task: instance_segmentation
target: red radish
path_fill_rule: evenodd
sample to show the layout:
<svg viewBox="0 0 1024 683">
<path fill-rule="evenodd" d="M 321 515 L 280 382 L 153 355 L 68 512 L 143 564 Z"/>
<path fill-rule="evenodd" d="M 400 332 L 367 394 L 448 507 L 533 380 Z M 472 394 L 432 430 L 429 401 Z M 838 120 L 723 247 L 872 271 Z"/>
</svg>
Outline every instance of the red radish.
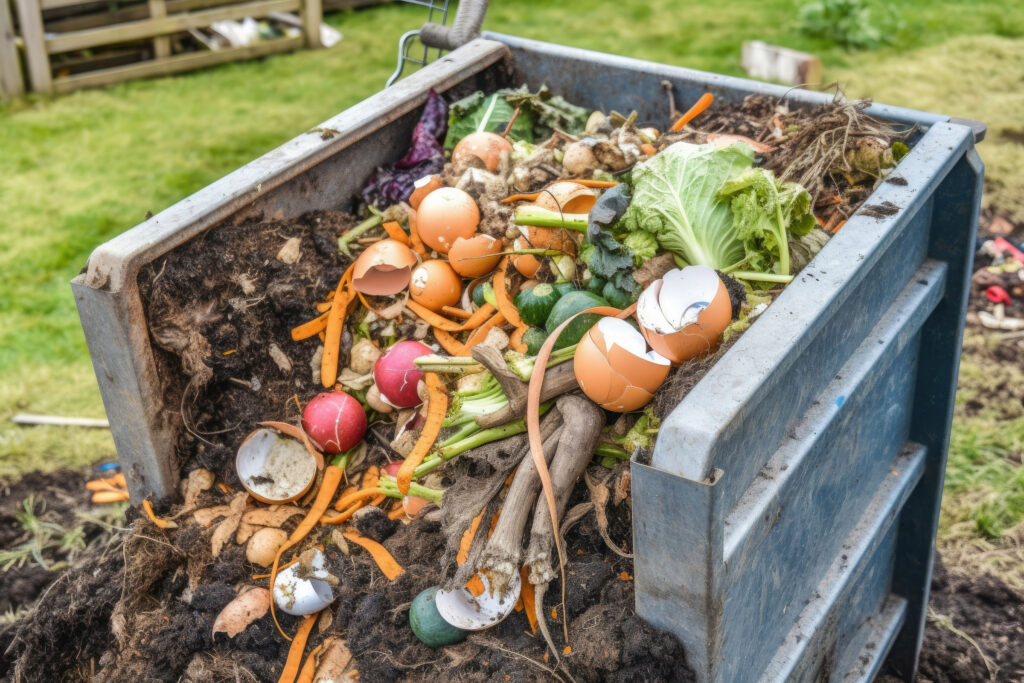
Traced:
<svg viewBox="0 0 1024 683">
<path fill-rule="evenodd" d="M 416 358 L 434 353 L 431 349 L 421 342 L 409 340 L 395 343 L 376 361 L 373 372 L 375 383 L 384 401 L 398 408 L 413 407 L 421 403 L 417 390 L 417 384 L 424 374 L 413 362 Z"/>
<path fill-rule="evenodd" d="M 365 413 L 357 400 L 345 392 L 336 391 L 321 393 L 308 403 L 303 412 L 302 419 L 302 426 L 312 441 L 324 452 L 333 454 L 347 451 L 356 445 L 363 437 L 367 427 L 367 421 Z"/>
</svg>

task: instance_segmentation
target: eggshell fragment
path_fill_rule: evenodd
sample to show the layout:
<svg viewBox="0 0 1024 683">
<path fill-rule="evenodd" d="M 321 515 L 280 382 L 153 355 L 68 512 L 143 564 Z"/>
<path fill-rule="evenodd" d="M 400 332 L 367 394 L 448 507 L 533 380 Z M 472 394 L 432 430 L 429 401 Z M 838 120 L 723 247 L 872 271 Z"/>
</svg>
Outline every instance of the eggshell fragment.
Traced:
<svg viewBox="0 0 1024 683">
<path fill-rule="evenodd" d="M 461 297 L 462 286 L 461 280 L 448 262 L 439 260 L 427 260 L 414 270 L 410 279 L 409 292 L 414 301 L 436 312 L 441 310 L 445 306 L 457 305 Z"/>
<path fill-rule="evenodd" d="M 577 380 L 585 394 L 604 409 L 622 412 L 636 410 L 647 404 L 668 376 L 671 365 L 668 360 L 655 352 L 648 352 L 644 337 L 628 323 L 620 319 L 605 317 L 598 321 L 581 341 L 574 357 L 574 367 Z"/>
<path fill-rule="evenodd" d="M 597 191 L 572 181 L 556 181 L 539 192 L 535 204 L 551 211 L 566 213 L 588 213 L 594 205 L 598 197 Z"/>
<path fill-rule="evenodd" d="M 493 271 L 497 266 L 500 260 L 500 254 L 503 249 L 503 242 L 487 234 L 480 233 L 467 239 L 462 237 L 456 238 L 448 254 L 450 264 L 454 271 L 464 277 L 480 277 Z"/>
<path fill-rule="evenodd" d="M 445 186 L 439 175 L 432 175 L 421 178 L 414 183 L 414 189 L 408 200 L 413 209 L 418 209 L 423 199 L 429 194 L 435 190 Z"/>
<path fill-rule="evenodd" d="M 433 191 L 423 199 L 417 211 L 416 223 L 418 235 L 427 246 L 441 253 L 447 254 L 457 237 L 469 238 L 476 232 L 480 219 L 479 209 L 474 199 L 466 192 L 456 188 L 444 187 Z"/>
<path fill-rule="evenodd" d="M 714 270 L 706 266 L 689 266 L 670 271 L 660 280 L 653 282 L 641 295 L 638 301 L 637 316 L 643 335 L 653 349 L 677 365 L 714 349 L 732 318 L 732 308 L 727 289 Z"/>
<path fill-rule="evenodd" d="M 358 257 L 353 265 L 352 278 L 352 287 L 361 293 L 376 296 L 391 296 L 405 289 L 408 284 L 411 271 L 417 262 L 416 254 L 405 245 L 393 239 L 385 239 L 371 245 Z"/>
<path fill-rule="evenodd" d="M 503 137 L 494 133 L 486 132 L 474 132 L 462 138 L 452 151 L 452 162 L 456 164 L 468 158 L 475 157 L 483 161 L 488 171 L 494 172 L 499 166 L 502 152 L 511 153 L 512 145 Z"/>
<path fill-rule="evenodd" d="M 333 602 L 334 598 L 328 579 L 332 576 L 326 571 L 325 556 L 322 551 L 314 548 L 312 559 L 307 569 L 301 560 L 279 572 L 273 585 L 273 598 L 278 608 L 289 614 L 298 616 L 315 613 Z"/>
<path fill-rule="evenodd" d="M 229 638 L 233 638 L 247 628 L 250 624 L 264 616 L 270 608 L 271 597 L 270 591 L 264 588 L 253 587 L 239 595 L 226 605 L 217 616 L 213 625 L 212 634 L 225 633 Z"/>
<path fill-rule="evenodd" d="M 474 596 L 466 586 L 451 590 L 438 589 L 434 599 L 436 608 L 443 619 L 451 625 L 464 630 L 474 631 L 488 628 L 500 622 L 510 614 L 519 598 L 521 590 L 521 575 L 517 571 L 512 573 L 506 590 L 502 596 L 492 589 L 485 573 L 481 572 L 476 575 L 485 588 L 479 596 Z"/>
<path fill-rule="evenodd" d="M 273 564 L 277 551 L 288 539 L 288 533 L 278 528 L 263 528 L 256 532 L 249 540 L 246 547 L 246 557 L 249 562 L 265 567 L 269 567 Z"/>
<path fill-rule="evenodd" d="M 252 433 L 239 448 L 236 457 L 236 469 L 243 486 L 255 499 L 268 503 L 283 503 L 298 499 L 309 489 L 315 478 L 317 467 L 315 459 L 302 443 L 289 437 L 282 436 L 270 429 L 259 429 Z"/>
</svg>

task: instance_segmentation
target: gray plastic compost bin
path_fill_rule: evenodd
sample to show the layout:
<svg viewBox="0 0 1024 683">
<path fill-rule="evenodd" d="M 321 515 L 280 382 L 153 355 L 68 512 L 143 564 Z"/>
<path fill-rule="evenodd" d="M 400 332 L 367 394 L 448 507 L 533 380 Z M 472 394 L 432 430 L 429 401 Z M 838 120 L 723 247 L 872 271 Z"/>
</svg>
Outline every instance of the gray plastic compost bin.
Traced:
<svg viewBox="0 0 1024 683">
<path fill-rule="evenodd" d="M 866 204 L 889 203 L 898 210 L 883 219 L 857 213 L 664 421 L 650 464 L 632 463 L 636 595 L 639 614 L 680 637 L 700 681 L 808 680 L 869 680 L 885 666 L 908 681 L 915 673 L 924 622 L 983 173 L 973 143 L 984 131 L 937 115 L 874 104 L 870 114 L 914 129 L 912 150 L 894 173 L 904 181 L 882 183 Z M 319 131 L 305 133 L 98 248 L 73 286 L 102 396 L 134 502 L 150 496 L 175 496 L 174 445 L 182 427 L 178 405 L 165 404 L 137 283 L 139 268 L 229 218 L 236 224 L 248 217 L 295 217 L 313 209 L 344 208 L 374 168 L 403 155 L 429 87 L 452 96 L 526 82 L 534 89 L 544 83 L 570 100 L 593 109 L 639 112 L 640 120 L 667 121 L 669 111 L 661 81 L 670 81 L 684 104 L 710 90 L 719 101 L 737 101 L 754 92 L 788 97 L 793 103 L 824 103 L 829 96 L 500 35 L 486 35 L 322 124 L 338 133 L 325 141 Z"/>
</svg>

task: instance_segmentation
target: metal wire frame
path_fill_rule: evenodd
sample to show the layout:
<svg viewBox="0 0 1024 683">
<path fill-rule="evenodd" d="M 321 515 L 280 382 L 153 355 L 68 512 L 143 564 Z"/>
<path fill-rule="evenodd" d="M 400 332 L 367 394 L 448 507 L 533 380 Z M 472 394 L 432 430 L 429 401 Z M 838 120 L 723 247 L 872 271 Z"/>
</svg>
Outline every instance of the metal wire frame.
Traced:
<svg viewBox="0 0 1024 683">
<path fill-rule="evenodd" d="M 429 63 L 431 49 L 424 45 L 422 58 L 415 57 L 410 54 L 415 40 L 419 35 L 419 29 L 405 32 L 399 40 L 396 70 L 387 81 L 385 87 L 390 86 L 401 77 L 407 63 L 423 66 Z M 446 24 L 448 17 L 450 0 L 402 0 L 406 3 L 428 8 L 428 21 L 434 21 L 435 11 L 440 13 L 440 24 Z M 445 52 L 440 49 L 435 49 L 436 53 L 435 59 L 441 57 Z"/>
</svg>

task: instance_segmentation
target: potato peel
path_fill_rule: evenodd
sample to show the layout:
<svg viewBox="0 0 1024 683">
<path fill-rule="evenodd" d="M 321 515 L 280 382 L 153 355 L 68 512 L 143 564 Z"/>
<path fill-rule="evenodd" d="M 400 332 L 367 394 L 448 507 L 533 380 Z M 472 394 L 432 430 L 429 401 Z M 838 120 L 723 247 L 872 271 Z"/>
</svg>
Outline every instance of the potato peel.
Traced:
<svg viewBox="0 0 1024 683">
<path fill-rule="evenodd" d="M 233 638 L 255 621 L 261 618 L 270 610 L 271 596 L 269 589 L 254 587 L 240 594 L 224 607 L 215 619 L 211 633 L 215 635 L 220 632 L 225 633 L 229 638 Z"/>
</svg>

